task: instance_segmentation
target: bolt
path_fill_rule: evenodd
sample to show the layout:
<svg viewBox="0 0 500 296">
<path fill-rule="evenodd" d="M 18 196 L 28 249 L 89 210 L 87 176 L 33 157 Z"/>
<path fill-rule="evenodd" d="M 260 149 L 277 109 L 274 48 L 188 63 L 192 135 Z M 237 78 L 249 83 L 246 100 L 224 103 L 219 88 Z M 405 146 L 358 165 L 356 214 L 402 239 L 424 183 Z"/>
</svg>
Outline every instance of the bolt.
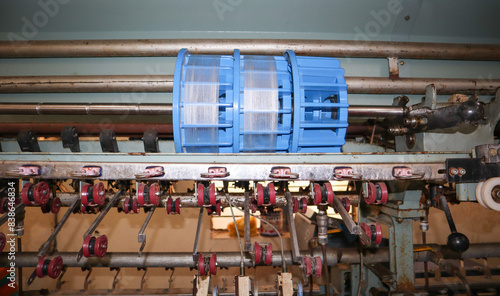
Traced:
<svg viewBox="0 0 500 296">
<path fill-rule="evenodd" d="M 403 18 L 407 21 L 411 18 L 409 17 L 411 16 L 407 15 Z"/>
<path fill-rule="evenodd" d="M 405 64 L 405 61 L 399 61 L 401 62 L 398 64 L 403 65 Z"/>
<path fill-rule="evenodd" d="M 449 173 L 452 177 L 453 176 L 458 174 L 458 169 L 454 167 L 453 167 L 449 169 Z"/>
<path fill-rule="evenodd" d="M 499 152 L 497 152 L 497 150 L 493 148 L 490 148 L 489 151 L 489 155 L 492 157 L 496 156 Z M 499 150 L 500 152 L 500 149 Z"/>
<path fill-rule="evenodd" d="M 397 217 L 396 220 L 396 222 L 401 223 L 403 222 L 403 218 L 399 217 Z"/>
<path fill-rule="evenodd" d="M 458 175 L 461 176 L 465 175 L 466 174 L 466 170 L 463 168 L 459 167 L 458 170 Z"/>
<path fill-rule="evenodd" d="M 398 199 L 396 203 L 398 204 L 396 205 L 402 205 L 403 203 L 403 201 L 399 200 Z"/>
</svg>

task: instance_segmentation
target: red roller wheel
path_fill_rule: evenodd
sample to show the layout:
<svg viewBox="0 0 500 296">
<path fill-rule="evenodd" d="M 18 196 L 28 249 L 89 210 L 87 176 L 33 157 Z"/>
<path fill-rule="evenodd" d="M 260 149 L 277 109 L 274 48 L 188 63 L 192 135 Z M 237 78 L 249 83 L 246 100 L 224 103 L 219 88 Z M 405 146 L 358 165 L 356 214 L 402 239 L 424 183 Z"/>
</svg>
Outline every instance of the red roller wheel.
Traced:
<svg viewBox="0 0 500 296">
<path fill-rule="evenodd" d="M 379 244 L 381 243 L 383 238 L 382 229 L 380 223 L 376 222 L 374 226 L 375 226 L 375 228 L 376 238 L 374 242 L 375 244 Z"/>
<path fill-rule="evenodd" d="M 46 274 L 43 273 L 44 268 L 44 264 L 47 265 L 49 264 L 49 260 L 45 261 L 46 256 L 42 256 L 39 260 L 36 267 L 36 273 L 37 277 L 41 278 L 45 276 Z"/>
<path fill-rule="evenodd" d="M 54 213 L 52 214 L 57 214 L 60 210 L 62 203 L 60 199 L 56 197 L 57 198 L 53 198 L 50 205 L 50 212 Z"/>
<path fill-rule="evenodd" d="M 216 214 L 219 216 L 221 215 L 222 208 L 222 204 L 220 200 L 217 200 L 215 207 Z"/>
<path fill-rule="evenodd" d="M 327 194 L 327 203 L 331 205 L 333 204 L 333 201 L 334 195 L 331 183 L 327 182 L 325 183 L 324 184 L 325 190 Z"/>
<path fill-rule="evenodd" d="M 85 183 L 81 188 L 81 203 L 86 206 L 90 204 L 89 198 L 89 194 L 92 189 L 91 188 L 91 184 Z"/>
<path fill-rule="evenodd" d="M 298 199 L 294 198 L 293 197 L 292 203 L 293 203 L 292 207 L 293 205 L 293 213 L 297 213 L 299 209 L 299 203 Z"/>
<path fill-rule="evenodd" d="M 104 186 L 102 182 L 99 182 L 93 186 L 92 193 L 94 203 L 100 206 L 104 204 L 105 198 L 105 190 Z"/>
<path fill-rule="evenodd" d="M 374 183 L 369 182 L 367 186 L 368 186 L 368 189 L 367 196 L 365 199 L 366 204 L 374 204 L 377 200 L 377 191 Z"/>
<path fill-rule="evenodd" d="M 216 204 L 215 186 L 215 185 L 216 184 L 211 183 L 209 186 L 209 197 L 210 205 L 211 205 L 215 206 Z"/>
<path fill-rule="evenodd" d="M 31 186 L 33 186 L 33 183 L 29 182 L 28 182 L 23 186 L 21 194 L 21 198 L 24 204 L 27 205 L 31 205 L 32 203 L 32 201 L 28 198 Z"/>
<path fill-rule="evenodd" d="M 48 265 L 47 274 L 49 277 L 54 279 L 58 277 L 60 274 L 63 268 L 63 262 L 62 257 L 58 256 L 52 259 Z"/>
<path fill-rule="evenodd" d="M 149 193 L 150 203 L 155 206 L 158 206 L 160 203 L 160 188 L 158 184 L 159 183 L 154 183 L 150 185 L 149 189 Z"/>
<path fill-rule="evenodd" d="M 123 210 L 125 214 L 132 213 L 136 213 L 136 212 L 134 208 L 134 205 L 137 210 L 138 208 L 137 200 L 132 198 L 127 197 L 127 198 L 124 199 L 123 208 Z"/>
<path fill-rule="evenodd" d="M 267 244 L 266 249 L 266 255 L 265 264 L 267 265 L 271 265 L 272 261 L 272 244 Z"/>
<path fill-rule="evenodd" d="M 345 197 L 343 198 L 342 199 L 342 203 L 347 212 L 351 211 L 350 210 L 350 202 L 349 198 Z"/>
<path fill-rule="evenodd" d="M 202 276 L 206 275 L 205 265 L 204 263 L 204 259 L 202 255 L 203 254 L 199 254 L 198 265 L 198 270 L 200 275 Z"/>
<path fill-rule="evenodd" d="M 7 240 L 6 242 L 6 237 L 4 233 L 0 233 L 0 253 L 2 253 L 5 247 Z"/>
<path fill-rule="evenodd" d="M 93 242 L 95 246 L 95 238 L 92 236 L 88 235 L 84 240 L 83 247 L 82 246 L 83 255 L 87 258 L 91 257 L 94 254 L 90 252 L 91 246 L 91 245 Z"/>
<path fill-rule="evenodd" d="M 199 206 L 203 206 L 205 204 L 204 199 L 204 185 L 201 183 L 199 183 L 198 186 L 198 204 Z"/>
<path fill-rule="evenodd" d="M 211 255 L 210 262 L 210 272 L 212 275 L 216 275 L 217 271 L 216 265 L 217 259 L 216 253 L 214 253 Z"/>
<path fill-rule="evenodd" d="M 310 276 L 312 273 L 312 264 L 311 260 L 309 256 L 304 256 L 303 258 L 305 269 L 306 276 Z"/>
<path fill-rule="evenodd" d="M 41 181 L 34 186 L 33 191 L 33 195 L 34 201 L 38 203 L 40 205 L 45 205 L 48 201 L 50 197 L 50 190 L 49 186 L 46 182 L 42 181 Z"/>
<path fill-rule="evenodd" d="M 262 253 L 262 249 L 260 245 L 256 242 L 255 242 L 254 246 L 255 256 L 255 260 L 254 258 L 255 264 L 255 265 L 259 264 L 261 260 Z"/>
<path fill-rule="evenodd" d="M 145 195 L 146 187 L 147 185 L 143 183 L 140 183 L 137 190 L 138 201 L 140 206 L 144 206 L 146 204 Z"/>
<path fill-rule="evenodd" d="M 177 198 L 174 203 L 175 204 L 174 207 L 176 213 L 179 214 L 180 214 L 180 209 L 181 203 L 179 202 L 181 202 L 180 198 Z"/>
<path fill-rule="evenodd" d="M 374 185 L 380 190 L 381 196 L 377 203 L 380 204 L 384 204 L 387 202 L 388 198 L 388 191 L 387 186 L 385 182 L 379 182 Z"/>
<path fill-rule="evenodd" d="M 321 186 L 319 184 L 315 183 L 314 183 L 313 187 L 315 198 L 315 204 L 318 205 L 322 203 L 322 195 Z"/>
<path fill-rule="evenodd" d="M 270 199 L 270 203 L 271 205 L 275 205 L 276 203 L 276 195 L 275 188 L 273 183 L 269 183 L 268 186 L 269 195 Z"/>
<path fill-rule="evenodd" d="M 172 206 L 173 201 L 172 198 L 168 198 L 166 202 L 166 208 L 167 214 L 171 214 L 172 212 L 173 204 Z"/>
<path fill-rule="evenodd" d="M 302 204 L 302 209 L 300 209 L 300 213 L 304 213 L 303 214 L 307 212 L 307 199 L 303 197 L 303 198 L 300 199 L 300 203 Z"/>
<path fill-rule="evenodd" d="M 371 230 L 369 225 L 365 223 L 361 223 L 361 225 L 360 225 L 363 231 L 367 234 L 370 239 L 372 238 Z M 363 241 L 362 243 L 364 244 Z"/>
<path fill-rule="evenodd" d="M 258 185 L 257 183 L 257 202 L 258 206 L 262 206 L 264 203 L 264 194 L 263 185 L 259 183 Z"/>
<path fill-rule="evenodd" d="M 108 242 L 107 237 L 106 235 L 101 235 L 103 236 L 100 236 L 95 239 L 94 248 L 94 253 L 97 257 L 101 258 L 106 254 L 108 246 Z"/>
<path fill-rule="evenodd" d="M 315 272 L 314 276 L 318 278 L 321 277 L 322 269 L 322 263 L 320 257 L 314 257 L 316 265 Z"/>
</svg>

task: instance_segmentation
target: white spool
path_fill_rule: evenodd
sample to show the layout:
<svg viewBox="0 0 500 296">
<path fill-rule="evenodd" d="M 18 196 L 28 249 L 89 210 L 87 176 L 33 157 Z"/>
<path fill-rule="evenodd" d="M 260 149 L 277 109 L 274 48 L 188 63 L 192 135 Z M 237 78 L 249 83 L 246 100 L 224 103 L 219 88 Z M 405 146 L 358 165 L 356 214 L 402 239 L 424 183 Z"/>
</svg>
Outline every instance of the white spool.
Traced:
<svg viewBox="0 0 500 296">
<path fill-rule="evenodd" d="M 491 209 L 488 206 L 487 207 L 483 201 L 483 199 L 481 193 L 481 189 L 484 183 L 484 181 L 478 183 L 476 189 L 476 200 L 477 200 L 479 204 L 488 209 Z"/>
<path fill-rule="evenodd" d="M 485 181 L 480 190 L 483 201 L 487 207 L 488 206 L 491 209 L 496 211 L 500 211 L 500 200 L 499 198 L 497 202 L 493 197 L 492 194 L 493 189 L 497 186 L 500 186 L 500 177 L 494 177 L 496 178 L 491 178 L 486 181 Z"/>
<path fill-rule="evenodd" d="M 279 108 L 278 89 L 278 83 L 276 71 L 276 63 L 273 57 L 259 56 L 245 56 L 244 63 L 244 89 L 243 93 L 244 97 L 244 114 L 243 131 L 246 132 L 243 138 L 243 147 L 248 148 L 255 148 L 254 151 L 263 152 L 274 152 L 276 149 L 276 143 L 278 124 L 278 112 Z"/>
</svg>

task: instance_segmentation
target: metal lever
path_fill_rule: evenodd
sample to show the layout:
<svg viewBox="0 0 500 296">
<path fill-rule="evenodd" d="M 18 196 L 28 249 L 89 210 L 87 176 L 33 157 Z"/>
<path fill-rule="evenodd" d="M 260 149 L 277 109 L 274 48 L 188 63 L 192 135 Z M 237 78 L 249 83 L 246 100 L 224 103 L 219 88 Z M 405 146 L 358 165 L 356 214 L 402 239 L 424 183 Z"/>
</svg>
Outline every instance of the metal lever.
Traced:
<svg viewBox="0 0 500 296">
<path fill-rule="evenodd" d="M 193 250 L 193 260 L 194 262 L 198 262 L 197 246 L 198 246 L 199 234 L 201 226 L 201 223 L 203 215 L 203 207 L 200 207 L 199 217 L 198 220 L 196 233 L 194 245 Z M 195 187 L 196 189 L 196 186 Z"/>
<path fill-rule="evenodd" d="M 88 229 L 83 236 L 83 239 L 92 234 L 104 218 L 111 208 L 122 194 L 123 191 L 120 188 L 113 197 L 106 205 Z M 78 263 L 81 259 L 83 255 L 83 247 L 82 247 L 79 252 L 77 256 L 77 261 Z"/>
<path fill-rule="evenodd" d="M 141 256 L 146 244 L 146 234 L 144 233 L 146 228 L 150 221 L 155 211 L 156 207 L 152 207 L 149 212 L 138 234 L 138 242 L 141 243 L 142 243 L 140 248 L 139 251 L 139 257 Z"/>
<path fill-rule="evenodd" d="M 40 258 L 42 256 L 46 254 L 53 240 L 54 240 L 61 229 L 70 216 L 78 206 L 80 202 L 80 198 L 75 198 L 69 209 L 67 211 L 54 229 L 54 230 L 42 247 L 40 249 L 37 256 Z"/>
<path fill-rule="evenodd" d="M 293 217 L 293 210 L 292 208 L 293 202 L 291 193 L 288 191 L 285 193 L 285 197 L 287 202 L 284 208 L 288 224 L 290 235 L 292 247 L 292 258 L 293 262 L 297 262 L 297 263 L 301 262 L 302 257 L 300 254 L 300 252 L 298 244 L 298 240 L 297 236 L 296 229 Z"/>
<path fill-rule="evenodd" d="M 443 195 L 441 195 L 440 198 L 441 207 L 445 213 L 451 232 L 447 240 L 447 244 L 452 251 L 461 253 L 466 251 L 469 247 L 469 242 L 468 238 L 464 234 L 457 232 L 452 216 L 447 203 L 446 197 Z"/>
<path fill-rule="evenodd" d="M 337 212 L 341 215 L 341 217 L 350 233 L 353 234 L 358 235 L 363 243 L 366 245 L 370 245 L 371 243 L 371 238 L 362 230 L 360 226 L 355 223 L 352 218 L 344 207 L 341 202 L 338 198 L 334 196 L 333 201 L 333 206 Z"/>
</svg>

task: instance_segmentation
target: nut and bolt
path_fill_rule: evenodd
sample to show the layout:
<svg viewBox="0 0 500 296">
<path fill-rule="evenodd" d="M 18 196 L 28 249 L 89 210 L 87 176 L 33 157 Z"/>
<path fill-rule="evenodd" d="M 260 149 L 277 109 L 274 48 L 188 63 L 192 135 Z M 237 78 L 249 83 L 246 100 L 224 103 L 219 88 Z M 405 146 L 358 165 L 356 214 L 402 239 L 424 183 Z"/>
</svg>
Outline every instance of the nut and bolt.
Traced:
<svg viewBox="0 0 500 296">
<path fill-rule="evenodd" d="M 497 152 L 497 150 L 493 148 L 490 148 L 489 150 L 489 154 L 491 157 L 498 156 L 496 155 L 500 154 L 500 148 Z"/>
<path fill-rule="evenodd" d="M 463 168 L 459 167 L 458 170 L 458 175 L 461 176 L 465 175 L 466 174 L 466 170 Z"/>
<path fill-rule="evenodd" d="M 459 170 L 457 168 L 453 167 L 449 169 L 449 174 L 452 176 L 454 176 L 458 174 L 459 172 Z"/>
</svg>

